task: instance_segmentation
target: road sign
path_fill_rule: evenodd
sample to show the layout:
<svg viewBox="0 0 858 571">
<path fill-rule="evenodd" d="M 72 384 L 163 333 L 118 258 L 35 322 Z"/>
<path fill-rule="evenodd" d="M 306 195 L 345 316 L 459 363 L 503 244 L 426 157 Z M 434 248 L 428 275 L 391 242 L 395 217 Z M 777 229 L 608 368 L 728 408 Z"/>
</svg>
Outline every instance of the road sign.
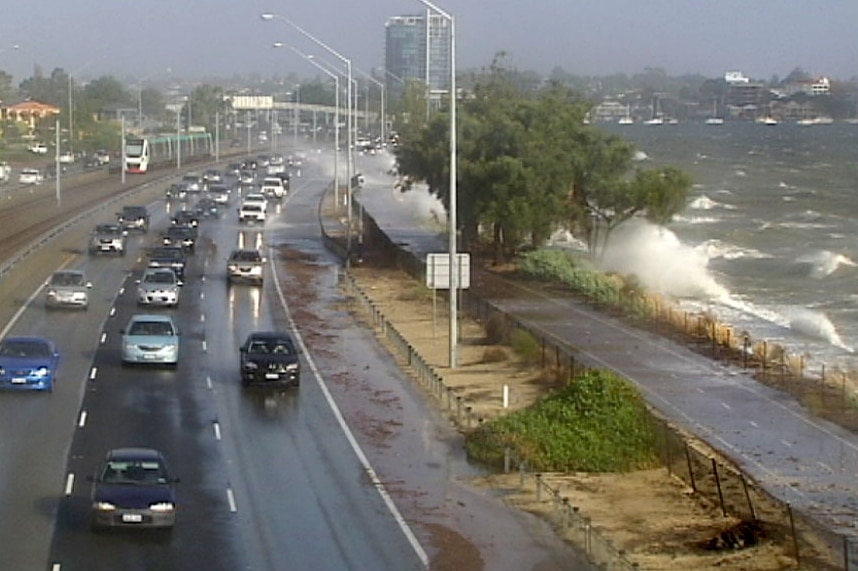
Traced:
<svg viewBox="0 0 858 571">
<path fill-rule="evenodd" d="M 431 253 L 427 255 L 426 268 L 426 282 L 428 288 L 435 289 L 450 289 L 451 280 L 450 261 L 450 253 Z M 457 274 L 458 280 L 457 285 L 459 289 L 468 289 L 470 284 L 470 258 L 468 253 L 458 253 L 456 256 L 457 260 L 456 264 L 459 270 Z"/>
</svg>

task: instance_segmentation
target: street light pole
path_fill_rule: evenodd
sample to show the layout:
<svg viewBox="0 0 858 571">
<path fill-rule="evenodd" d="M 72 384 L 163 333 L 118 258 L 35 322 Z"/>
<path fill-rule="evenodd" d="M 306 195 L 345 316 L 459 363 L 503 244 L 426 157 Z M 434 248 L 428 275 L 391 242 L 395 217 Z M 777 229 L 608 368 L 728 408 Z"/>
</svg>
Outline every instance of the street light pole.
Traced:
<svg viewBox="0 0 858 571">
<path fill-rule="evenodd" d="M 385 88 L 383 83 L 379 81 L 369 74 L 355 67 L 355 71 L 356 71 L 377 85 L 380 91 L 380 135 L 383 146 L 387 141 L 385 137 L 386 131 L 385 97 Z"/>
<path fill-rule="evenodd" d="M 312 58 L 312 56 L 305 54 L 295 48 L 290 46 L 293 51 L 324 73 L 333 79 L 335 84 L 335 111 L 334 150 L 334 190 L 335 204 L 338 209 L 339 205 L 339 123 L 340 119 L 339 114 L 340 103 L 339 98 L 340 89 L 339 82 L 339 75 L 327 69 Z M 277 43 L 274 47 L 280 47 L 282 44 Z"/>
<path fill-rule="evenodd" d="M 348 127 L 347 142 L 348 146 L 347 165 L 347 212 L 348 222 L 346 267 L 350 267 L 352 232 L 352 172 L 354 164 L 353 157 L 353 136 L 354 114 L 352 110 L 352 64 L 350 60 L 287 18 L 279 14 L 264 13 L 260 16 L 264 21 L 281 20 L 340 60 L 345 65 L 347 72 L 347 91 Z"/>
<path fill-rule="evenodd" d="M 459 269 L 457 250 L 457 158 L 456 121 L 456 79 L 455 56 L 455 20 L 453 15 L 444 11 L 427 0 L 418 0 L 450 23 L 450 124 L 449 128 L 450 166 L 448 226 L 450 279 L 449 310 L 450 314 L 449 335 L 450 346 L 449 350 L 450 368 L 456 368 L 457 364 L 456 354 L 458 330 L 457 300 L 459 285 Z"/>
<path fill-rule="evenodd" d="M 298 126 L 300 119 L 300 84 L 297 84 L 296 89 L 296 99 L 294 111 L 293 132 L 293 152 L 297 153 L 298 147 Z"/>
</svg>

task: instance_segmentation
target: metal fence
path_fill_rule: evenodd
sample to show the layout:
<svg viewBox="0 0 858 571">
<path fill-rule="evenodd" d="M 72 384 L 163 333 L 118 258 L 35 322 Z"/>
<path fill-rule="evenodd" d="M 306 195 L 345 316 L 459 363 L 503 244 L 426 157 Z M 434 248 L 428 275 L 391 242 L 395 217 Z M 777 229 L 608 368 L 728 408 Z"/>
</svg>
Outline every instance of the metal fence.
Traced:
<svg viewBox="0 0 858 571">
<path fill-rule="evenodd" d="M 653 410 L 653 421 L 658 425 L 661 455 L 665 467 L 672 476 L 679 479 L 698 497 L 718 507 L 724 515 L 760 526 L 788 540 L 791 555 L 799 569 L 858 571 L 858 544 L 850 537 L 837 532 L 814 518 L 794 510 L 790 504 L 775 497 L 748 475 L 700 441 L 683 432 L 660 417 Z M 454 391 L 384 315 L 348 275 L 347 283 L 353 299 L 383 338 L 389 343 L 453 421 L 466 430 L 481 421 L 472 414 L 473 407 Z M 626 555 L 598 533 L 587 516 L 572 506 L 539 474 L 529 474 L 525 463 L 516 460 L 515 451 L 509 451 L 507 471 L 514 462 L 520 471 L 522 487 L 534 478 L 537 500 L 551 503 L 556 524 L 566 530 L 574 542 L 605 570 L 625 570 L 639 569 Z M 531 328 L 470 291 L 463 293 L 462 309 L 465 314 L 485 324 L 492 320 L 502 320 L 502 329 L 511 337 L 517 329 L 525 331 L 537 340 L 540 348 L 540 366 L 569 381 L 592 365 L 571 346 L 541 331 Z M 755 367 L 770 374 L 788 375 L 789 367 L 784 359 L 769 359 L 766 348 L 747 351 L 748 339 L 706 331 L 706 324 L 696 323 L 688 326 L 699 331 L 703 344 L 712 345 L 713 357 L 724 358 L 724 353 L 745 355 L 742 366 Z M 425 271 L 424 262 L 390 240 L 362 208 L 365 241 L 389 260 L 391 266 L 403 270 L 422 283 Z M 670 321 L 677 321 L 677 315 L 668 315 Z M 668 310 L 656 307 L 656 314 Z M 688 317 L 678 319 L 690 324 Z"/>
</svg>

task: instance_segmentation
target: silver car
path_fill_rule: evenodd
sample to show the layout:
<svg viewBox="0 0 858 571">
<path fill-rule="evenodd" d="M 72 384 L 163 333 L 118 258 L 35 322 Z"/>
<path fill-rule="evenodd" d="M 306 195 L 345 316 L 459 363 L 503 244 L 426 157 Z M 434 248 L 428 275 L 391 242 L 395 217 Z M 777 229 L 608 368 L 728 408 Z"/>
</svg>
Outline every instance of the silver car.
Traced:
<svg viewBox="0 0 858 571">
<path fill-rule="evenodd" d="M 122 331 L 122 341 L 121 352 L 123 365 L 138 364 L 163 364 L 174 366 L 178 365 L 179 349 L 179 331 L 170 315 L 137 314 L 131 317 L 126 327 Z"/>
<path fill-rule="evenodd" d="M 51 308 L 64 307 L 69 307 L 87 309 L 89 300 L 89 291 L 92 287 L 92 283 L 88 281 L 84 272 L 77 270 L 61 270 L 53 273 L 51 277 L 45 284 L 46 306 Z"/>
<path fill-rule="evenodd" d="M 182 282 L 176 275 L 175 271 L 170 268 L 148 268 L 144 272 L 140 280 L 137 280 L 137 304 L 143 306 L 165 306 L 174 307 L 178 306 Z"/>
</svg>

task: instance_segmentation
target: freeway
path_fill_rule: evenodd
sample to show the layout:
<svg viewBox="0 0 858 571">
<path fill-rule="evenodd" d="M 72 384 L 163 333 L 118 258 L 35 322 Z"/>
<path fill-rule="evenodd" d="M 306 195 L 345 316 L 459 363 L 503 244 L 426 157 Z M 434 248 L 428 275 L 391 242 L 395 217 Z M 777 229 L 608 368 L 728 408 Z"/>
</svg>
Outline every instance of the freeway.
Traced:
<svg viewBox="0 0 858 571">
<path fill-rule="evenodd" d="M 263 226 L 239 225 L 234 200 L 218 220 L 204 220 L 178 308 L 154 310 L 175 316 L 181 331 L 181 360 L 175 369 L 120 366 L 120 332 L 131 315 L 143 311 L 134 304 L 134 283 L 145 263 L 145 250 L 154 244 L 177 205 L 163 202 L 163 180 L 141 189 L 132 200 L 147 205 L 152 218 L 149 234 L 132 234 L 126 257 L 85 256 L 84 244 L 91 224 L 111 219 L 116 208 L 108 205 L 22 260 L 0 280 L 4 334 L 43 334 L 56 340 L 63 354 L 54 394 L 0 393 L 0 569 L 83 569 L 423 569 L 440 560 L 460 569 L 588 569 L 588 565 L 536 518 L 506 510 L 500 500 L 468 487 L 466 480 L 478 472 L 464 460 L 460 440 L 372 336 L 342 310 L 338 261 L 322 248 L 317 215 L 319 201 L 330 175 L 308 166 L 285 201 L 271 204 L 274 211 Z M 177 525 L 172 533 L 91 532 L 89 526 L 89 484 L 87 480 L 108 448 L 133 445 L 161 448 L 180 480 Z M 290 329 L 304 346 L 300 389 L 243 390 L 237 380 L 238 346 L 249 331 L 266 329 Z M 49 311 L 39 284 L 59 266 L 85 269 L 94 286 L 87 311 Z M 238 243 L 260 245 L 270 261 L 264 286 L 229 286 L 225 278 L 226 256 Z M 100 180 L 103 193 L 117 180 Z"/>
</svg>

